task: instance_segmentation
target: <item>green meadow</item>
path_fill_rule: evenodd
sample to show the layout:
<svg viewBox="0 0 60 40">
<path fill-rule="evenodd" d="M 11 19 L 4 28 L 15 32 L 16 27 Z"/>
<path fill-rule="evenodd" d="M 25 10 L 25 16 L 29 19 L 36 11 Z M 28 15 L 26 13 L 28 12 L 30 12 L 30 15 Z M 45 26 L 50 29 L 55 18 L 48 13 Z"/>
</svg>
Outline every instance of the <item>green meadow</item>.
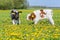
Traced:
<svg viewBox="0 0 60 40">
<path fill-rule="evenodd" d="M 21 9 L 22 13 L 18 14 L 20 15 L 20 18 L 21 24 L 17 25 L 13 25 L 11 21 L 12 21 L 10 15 L 10 11 L 12 10 L 0 10 L 0 40 L 60 40 L 60 9 L 53 9 L 53 17 L 55 25 L 56 26 L 52 26 L 47 19 L 42 20 L 38 22 L 39 23 L 35 25 L 31 23 L 33 22 L 31 21 L 27 21 L 26 18 L 27 14 L 33 12 L 31 11 L 35 11 L 33 10 L 29 9 L 31 10 L 22 10 Z M 19 10 L 19 11 L 20 11 L 20 10 Z"/>
</svg>

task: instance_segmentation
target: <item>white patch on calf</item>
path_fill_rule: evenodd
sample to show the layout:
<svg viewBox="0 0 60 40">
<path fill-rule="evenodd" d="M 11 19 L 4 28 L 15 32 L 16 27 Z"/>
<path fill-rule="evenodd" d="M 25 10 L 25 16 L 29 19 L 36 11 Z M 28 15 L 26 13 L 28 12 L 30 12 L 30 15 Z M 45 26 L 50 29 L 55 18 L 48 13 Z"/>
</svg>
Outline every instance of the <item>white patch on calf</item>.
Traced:
<svg viewBox="0 0 60 40">
<path fill-rule="evenodd" d="M 14 18 L 12 21 L 13 25 L 16 24 Z"/>
<path fill-rule="evenodd" d="M 27 16 L 27 20 L 31 20 L 28 18 L 30 15 L 29 13 Z"/>
</svg>

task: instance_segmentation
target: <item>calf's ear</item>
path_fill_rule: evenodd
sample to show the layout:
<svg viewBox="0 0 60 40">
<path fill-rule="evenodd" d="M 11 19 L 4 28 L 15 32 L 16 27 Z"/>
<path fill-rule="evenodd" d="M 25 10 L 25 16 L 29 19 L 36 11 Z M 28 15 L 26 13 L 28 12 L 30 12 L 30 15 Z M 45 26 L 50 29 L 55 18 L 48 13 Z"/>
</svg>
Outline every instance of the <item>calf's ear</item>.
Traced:
<svg viewBox="0 0 60 40">
<path fill-rule="evenodd" d="M 22 11 L 18 11 L 18 13 L 22 13 Z"/>
</svg>

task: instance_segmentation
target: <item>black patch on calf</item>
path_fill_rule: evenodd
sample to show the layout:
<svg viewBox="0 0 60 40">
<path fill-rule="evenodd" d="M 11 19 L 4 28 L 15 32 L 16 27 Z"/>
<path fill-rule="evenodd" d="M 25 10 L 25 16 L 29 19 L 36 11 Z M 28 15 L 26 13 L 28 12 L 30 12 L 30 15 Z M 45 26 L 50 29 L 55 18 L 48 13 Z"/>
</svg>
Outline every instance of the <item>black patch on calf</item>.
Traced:
<svg viewBox="0 0 60 40">
<path fill-rule="evenodd" d="M 19 18 L 19 12 L 17 12 L 13 10 L 11 12 L 11 17 L 13 21 L 13 19 L 18 20 Z"/>
</svg>

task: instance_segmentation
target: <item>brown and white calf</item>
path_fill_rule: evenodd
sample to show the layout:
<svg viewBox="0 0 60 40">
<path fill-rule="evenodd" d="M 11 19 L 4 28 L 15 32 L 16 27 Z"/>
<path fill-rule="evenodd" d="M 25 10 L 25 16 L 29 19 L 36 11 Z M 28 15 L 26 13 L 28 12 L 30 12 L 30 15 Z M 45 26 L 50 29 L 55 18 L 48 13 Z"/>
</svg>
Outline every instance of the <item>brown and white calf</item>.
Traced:
<svg viewBox="0 0 60 40">
<path fill-rule="evenodd" d="M 27 20 L 31 20 L 35 23 L 33 24 L 37 24 L 39 20 L 46 19 L 48 19 L 52 25 L 54 25 L 54 21 L 52 17 L 53 17 L 53 14 L 51 9 L 43 9 L 41 10 L 36 10 L 31 13 L 27 15 Z"/>
<path fill-rule="evenodd" d="M 14 9 L 11 11 L 11 15 L 12 23 L 15 24 L 19 24 L 20 23 L 19 18 L 19 13 L 22 13 L 22 11 L 18 11 Z"/>
</svg>

